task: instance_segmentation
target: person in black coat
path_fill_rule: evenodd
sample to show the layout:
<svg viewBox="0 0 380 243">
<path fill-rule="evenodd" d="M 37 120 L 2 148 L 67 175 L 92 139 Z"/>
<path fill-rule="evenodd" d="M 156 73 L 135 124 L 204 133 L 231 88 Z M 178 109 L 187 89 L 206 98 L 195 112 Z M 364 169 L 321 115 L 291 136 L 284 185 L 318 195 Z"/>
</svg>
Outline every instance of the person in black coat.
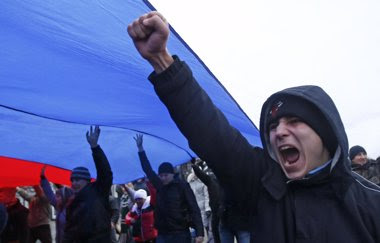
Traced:
<svg viewBox="0 0 380 243">
<path fill-rule="evenodd" d="M 220 206 L 221 206 L 222 194 L 220 186 L 215 176 L 208 174 L 200 168 L 199 164 L 204 161 L 196 161 L 196 158 L 191 160 L 193 170 L 195 174 L 206 186 L 208 191 L 209 197 L 209 205 L 211 209 L 212 216 L 211 221 L 211 227 L 213 238 L 215 243 L 219 243 L 221 242 L 219 234 Z"/>
<path fill-rule="evenodd" d="M 6 206 L 5 208 L 4 204 L 0 203 L 0 236 L 3 231 L 6 225 L 8 220 L 8 216 Z"/>
<path fill-rule="evenodd" d="M 344 126 L 334 102 L 324 90 L 317 86 L 307 85 L 285 89 L 271 95 L 263 105 L 260 118 L 260 136 L 264 148 L 252 146 L 242 134 L 230 124 L 226 117 L 213 103 L 207 94 L 195 80 L 189 67 L 176 56 L 171 56 L 166 45 L 169 33 L 169 27 L 164 17 L 155 11 L 140 17 L 128 26 L 128 32 L 141 56 L 151 64 L 155 70 L 149 77 L 160 100 L 164 103 L 177 126 L 188 140 L 190 147 L 200 158 L 206 161 L 217 177 L 223 188 L 233 194 L 251 218 L 255 241 L 260 242 L 292 243 L 299 242 L 320 242 L 371 243 L 380 242 L 380 222 L 378 218 L 380 211 L 380 188 L 352 172 L 348 158 L 348 141 Z"/>
<path fill-rule="evenodd" d="M 144 172 L 157 191 L 154 215 L 155 228 L 157 229 L 158 233 L 156 243 L 164 243 L 191 242 L 191 237 L 189 227 L 195 228 L 196 235 L 195 242 L 199 243 L 203 242 L 204 231 L 200 210 L 196 201 L 195 196 L 189 184 L 184 181 L 179 179 L 174 176 L 174 169 L 172 164 L 168 162 L 161 163 L 158 169 L 158 176 L 153 170 L 148 160 L 143 147 L 143 135 L 137 134 L 135 138 L 141 165 Z"/>
<path fill-rule="evenodd" d="M 84 242 L 89 243 L 111 242 L 111 226 L 109 198 L 109 193 L 113 178 L 112 172 L 108 161 L 103 151 L 98 144 L 98 139 L 101 131 L 97 125 L 94 130 L 91 125 L 90 132 L 86 134 L 87 140 L 91 148 L 97 172 L 97 177 L 95 182 L 91 182 L 91 177 L 87 168 L 83 167 L 78 167 L 74 168 L 71 174 L 72 188 L 74 192 L 74 197 L 71 203 L 67 208 L 66 215 L 66 223 L 63 243 L 80 243 Z"/>
</svg>

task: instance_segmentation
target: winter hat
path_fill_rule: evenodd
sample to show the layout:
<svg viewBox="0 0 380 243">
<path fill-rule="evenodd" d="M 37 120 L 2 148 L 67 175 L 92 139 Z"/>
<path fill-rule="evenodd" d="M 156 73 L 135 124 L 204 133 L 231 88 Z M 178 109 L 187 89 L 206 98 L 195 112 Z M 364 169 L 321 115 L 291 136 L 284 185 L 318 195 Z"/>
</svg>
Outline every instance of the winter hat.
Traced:
<svg viewBox="0 0 380 243">
<path fill-rule="evenodd" d="M 134 193 L 134 197 L 135 201 L 137 199 L 146 199 L 147 197 L 147 193 L 144 189 L 140 189 L 138 190 Z"/>
<path fill-rule="evenodd" d="M 286 116 L 291 117 L 296 117 L 307 124 L 318 134 L 322 141 L 324 145 L 329 151 L 331 156 L 333 156 L 337 147 L 338 143 L 335 135 L 329 123 L 319 109 L 315 105 L 308 101 L 304 99 L 295 96 L 287 95 L 283 95 L 275 100 L 272 104 L 272 106 L 267 115 L 266 124 L 267 131 L 269 132 L 269 125 L 276 122 L 281 118 Z"/>
<path fill-rule="evenodd" d="M 352 161 L 355 157 L 357 155 L 360 153 L 362 153 L 367 154 L 366 150 L 361 146 L 358 145 L 351 147 L 349 151 L 349 156 Z"/>
<path fill-rule="evenodd" d="M 163 173 L 167 173 L 174 174 L 174 169 L 172 164 L 168 162 L 164 162 L 162 163 L 161 163 L 158 169 L 158 173 L 160 174 Z"/>
<path fill-rule="evenodd" d="M 91 180 L 91 176 L 89 170 L 87 168 L 83 167 L 77 167 L 72 170 L 72 171 L 70 179 L 78 179 Z"/>
</svg>

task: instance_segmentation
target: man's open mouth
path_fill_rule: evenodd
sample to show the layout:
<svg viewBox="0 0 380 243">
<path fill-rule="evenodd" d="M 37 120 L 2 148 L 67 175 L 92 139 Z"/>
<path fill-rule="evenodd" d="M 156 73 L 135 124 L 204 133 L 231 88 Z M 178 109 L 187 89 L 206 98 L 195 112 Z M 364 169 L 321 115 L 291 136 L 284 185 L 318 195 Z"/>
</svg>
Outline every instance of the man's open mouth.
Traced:
<svg viewBox="0 0 380 243">
<path fill-rule="evenodd" d="M 290 164 L 292 164 L 296 162 L 299 158 L 300 154 L 298 149 L 294 147 L 289 145 L 284 145 L 286 146 L 281 146 L 279 149 L 281 155 L 284 161 Z"/>
</svg>

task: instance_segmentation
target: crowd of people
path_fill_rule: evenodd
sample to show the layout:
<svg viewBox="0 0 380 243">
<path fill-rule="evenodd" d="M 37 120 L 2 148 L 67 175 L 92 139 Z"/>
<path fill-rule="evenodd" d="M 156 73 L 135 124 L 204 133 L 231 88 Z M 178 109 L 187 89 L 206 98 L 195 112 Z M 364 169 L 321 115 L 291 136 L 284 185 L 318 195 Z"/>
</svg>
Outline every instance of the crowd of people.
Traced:
<svg viewBox="0 0 380 243">
<path fill-rule="evenodd" d="M 187 139 L 191 148 L 201 159 L 194 159 L 190 162 L 192 170 L 185 175 L 178 172 L 171 162 L 161 162 L 157 172 L 153 170 L 149 161 L 149 151 L 144 150 L 143 134 L 135 135 L 136 148 L 145 176 L 133 182 L 115 186 L 116 195 L 112 195 L 112 171 L 106 156 L 98 143 L 101 128 L 92 126 L 85 136 L 91 149 L 97 173 L 94 181 L 86 167 L 75 167 L 71 174 L 71 187 L 59 186 L 53 190 L 43 168 L 40 175 L 40 185 L 32 185 L 33 189 L 19 188 L 0 188 L 0 222 L 1 242 L 60 242 L 65 243 L 94 242 L 196 243 L 207 242 L 225 243 L 270 242 L 288 243 L 299 242 L 380 242 L 380 223 L 377 215 L 380 211 L 380 161 L 369 159 L 364 148 L 357 145 L 349 149 L 347 136 L 338 111 L 330 97 L 320 87 L 314 86 L 293 87 L 274 94 L 263 104 L 260 121 L 260 132 L 263 148 L 253 147 L 228 121 L 193 77 L 190 69 L 179 57 L 170 55 L 166 45 L 169 33 L 169 27 L 164 17 L 155 11 L 142 16 L 128 26 L 128 32 L 141 56 L 151 64 L 154 71 L 149 77 L 158 96 L 168 109 L 172 118 Z M 53 238 L 50 226 L 52 206 L 55 210 L 55 234 Z M 28 202 L 28 207 L 20 203 L 21 198 Z"/>
</svg>

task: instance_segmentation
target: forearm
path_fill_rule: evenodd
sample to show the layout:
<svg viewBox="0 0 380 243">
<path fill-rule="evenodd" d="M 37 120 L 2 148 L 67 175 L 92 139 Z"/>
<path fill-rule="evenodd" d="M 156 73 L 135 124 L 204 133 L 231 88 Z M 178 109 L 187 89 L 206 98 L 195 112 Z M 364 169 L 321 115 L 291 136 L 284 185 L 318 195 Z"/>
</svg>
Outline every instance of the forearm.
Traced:
<svg viewBox="0 0 380 243">
<path fill-rule="evenodd" d="M 157 74 L 162 72 L 168 68 L 174 61 L 174 60 L 168 51 L 167 50 L 164 52 L 160 53 L 160 55 L 153 56 L 153 57 L 148 60 L 148 61 L 152 66 Z"/>
<path fill-rule="evenodd" d="M 249 148 L 250 146 L 246 139 L 234 128 L 230 124 L 224 115 L 213 103 L 207 94 L 194 79 L 190 70 L 187 65 L 176 59 L 174 63 L 167 69 L 159 75 L 152 74 L 149 78 L 154 85 L 156 91 L 159 97 L 168 109 L 171 116 L 180 130 L 188 140 L 191 148 L 200 157 L 208 162 L 213 169 L 217 166 L 217 170 L 232 174 L 239 166 L 239 157 L 237 152 Z M 229 163 L 233 160 L 235 164 Z M 241 164 L 239 168 L 244 168 Z M 239 154 L 243 157 L 245 155 Z"/>
<path fill-rule="evenodd" d="M 128 186 L 125 187 L 125 188 L 129 196 L 134 203 L 134 198 L 135 190 L 132 188 Z"/>
<path fill-rule="evenodd" d="M 145 152 L 144 151 L 138 153 L 142 169 L 150 181 L 154 186 L 157 190 L 160 186 L 161 188 L 161 182 L 159 178 L 155 172 L 153 170 L 150 164 Z"/>
<path fill-rule="evenodd" d="M 203 171 L 198 167 L 200 166 L 195 166 L 197 165 L 193 166 L 192 167 L 196 176 L 207 186 L 209 185 L 211 178 Z"/>
<path fill-rule="evenodd" d="M 106 156 L 100 146 L 96 146 L 95 148 L 91 148 L 93 157 L 95 164 L 97 172 L 96 184 L 104 193 L 108 195 L 110 188 L 112 184 L 113 176 L 110 165 Z"/>
<path fill-rule="evenodd" d="M 52 206 L 56 207 L 56 200 L 55 195 L 50 185 L 49 181 L 45 178 L 41 178 L 41 179 L 40 183 L 44 193 L 48 199 L 50 203 Z"/>
</svg>

